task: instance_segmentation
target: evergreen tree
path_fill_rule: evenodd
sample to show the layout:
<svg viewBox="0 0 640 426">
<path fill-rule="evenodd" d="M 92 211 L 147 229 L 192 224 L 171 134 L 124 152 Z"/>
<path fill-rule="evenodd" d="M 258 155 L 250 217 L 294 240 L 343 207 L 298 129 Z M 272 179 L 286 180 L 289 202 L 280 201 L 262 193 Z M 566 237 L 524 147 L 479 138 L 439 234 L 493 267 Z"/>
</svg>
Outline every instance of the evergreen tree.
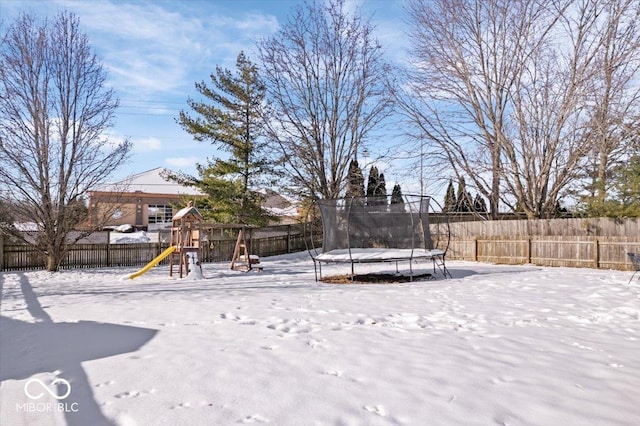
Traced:
<svg viewBox="0 0 640 426">
<path fill-rule="evenodd" d="M 378 184 L 379 174 L 378 170 L 376 166 L 372 166 L 370 169 L 368 178 L 367 182 L 366 195 L 366 204 L 370 206 L 377 205 L 378 203 L 376 199 L 376 188 Z"/>
<path fill-rule="evenodd" d="M 384 174 L 380 174 L 376 166 L 372 166 L 370 170 L 368 181 L 366 194 L 367 196 L 367 205 L 386 205 L 387 201 L 386 198 L 387 194 L 386 189 L 386 184 Z"/>
<path fill-rule="evenodd" d="M 400 212 L 404 211 L 404 198 L 399 184 L 395 184 L 392 190 L 391 198 L 390 203 L 390 207 L 392 211 Z"/>
<path fill-rule="evenodd" d="M 387 195 L 386 184 L 384 173 L 381 173 L 378 178 L 378 182 L 375 189 L 375 194 L 376 196 L 385 197 L 385 200 Z"/>
<path fill-rule="evenodd" d="M 487 206 L 483 197 L 478 193 L 476 193 L 476 197 L 475 197 L 473 205 L 474 205 L 474 211 L 480 213 L 488 213 L 488 211 Z"/>
<path fill-rule="evenodd" d="M 366 196 L 371 197 L 376 195 L 376 188 L 378 184 L 379 174 L 378 170 L 376 166 L 372 166 L 369 173 L 366 191 Z"/>
<path fill-rule="evenodd" d="M 627 164 L 622 164 L 616 167 L 612 179 L 612 188 L 607 199 L 603 200 L 596 197 L 590 197 L 583 199 L 581 209 L 587 216 L 622 217 L 640 217 L 640 154 L 635 154 L 630 156 Z"/>
<path fill-rule="evenodd" d="M 447 189 L 444 201 L 444 205 L 443 210 L 446 212 L 452 212 L 456 211 L 457 203 L 454 186 L 451 178 L 450 180 Z"/>
<path fill-rule="evenodd" d="M 619 216 L 636 217 L 640 217 L 640 154 L 631 156 L 627 165 L 618 167 L 618 177 L 615 181 L 614 186 L 619 204 L 622 208 Z"/>
<path fill-rule="evenodd" d="M 349 198 L 353 197 L 356 198 L 363 198 L 365 195 L 364 179 L 362 171 L 360 168 L 356 159 L 355 159 L 350 162 L 347 177 L 347 182 L 346 197 Z"/>
<path fill-rule="evenodd" d="M 462 176 L 459 181 L 457 196 L 456 211 L 459 212 L 468 212 L 472 211 L 472 207 L 473 205 L 471 196 L 466 189 L 466 185 L 465 181 Z"/>
<path fill-rule="evenodd" d="M 204 81 L 195 85 L 198 92 L 208 100 L 210 104 L 189 99 L 187 101 L 195 114 L 194 118 L 184 111 L 180 112 L 178 123 L 198 141 L 209 141 L 221 149 L 230 153 L 230 159 L 216 158 L 208 161 L 208 165 L 198 165 L 199 178 L 175 175 L 168 176 L 174 180 L 197 187 L 211 198 L 211 203 L 220 214 L 230 220 L 255 225 L 263 224 L 270 216 L 260 206 L 260 197 L 251 191 L 250 187 L 256 187 L 272 170 L 263 149 L 266 145 L 263 135 L 263 103 L 266 89 L 259 76 L 257 67 L 244 55 L 241 51 L 237 58 L 235 72 L 216 66 L 216 72 L 210 76 L 213 87 L 208 86 Z"/>
</svg>

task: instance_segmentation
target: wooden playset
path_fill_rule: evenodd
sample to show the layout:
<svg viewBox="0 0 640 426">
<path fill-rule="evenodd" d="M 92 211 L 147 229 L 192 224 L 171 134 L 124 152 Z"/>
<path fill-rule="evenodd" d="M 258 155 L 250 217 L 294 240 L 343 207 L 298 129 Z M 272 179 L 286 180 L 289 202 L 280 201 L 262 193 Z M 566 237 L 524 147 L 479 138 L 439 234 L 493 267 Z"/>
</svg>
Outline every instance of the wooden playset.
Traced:
<svg viewBox="0 0 640 426">
<path fill-rule="evenodd" d="M 183 269 L 188 276 L 189 271 L 189 263 L 194 264 L 202 270 L 198 258 L 200 247 L 200 234 L 199 225 L 202 220 L 202 216 L 190 201 L 188 206 L 177 212 L 172 219 L 172 224 L 170 245 L 177 248 L 170 254 L 169 265 L 169 275 L 173 276 L 174 255 L 178 257 L 179 277 L 183 278 Z M 195 258 L 195 262 L 189 262 L 189 257 Z"/>
</svg>

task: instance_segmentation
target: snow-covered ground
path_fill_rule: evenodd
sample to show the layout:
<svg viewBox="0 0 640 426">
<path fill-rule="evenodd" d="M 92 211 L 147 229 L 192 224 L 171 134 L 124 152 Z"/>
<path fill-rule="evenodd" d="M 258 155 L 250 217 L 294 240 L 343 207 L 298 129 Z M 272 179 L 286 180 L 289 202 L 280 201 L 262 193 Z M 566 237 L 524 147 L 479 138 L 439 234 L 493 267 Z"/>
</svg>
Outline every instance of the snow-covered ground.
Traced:
<svg viewBox="0 0 640 426">
<path fill-rule="evenodd" d="M 125 233 L 115 232 L 111 232 L 109 235 L 110 243 L 114 244 L 133 243 L 148 243 L 152 241 L 150 237 L 147 232 L 143 231 L 136 231 L 138 232 Z M 157 233 L 156 236 L 156 240 L 153 242 L 157 241 Z"/>
<path fill-rule="evenodd" d="M 204 264 L 204 280 L 170 278 L 166 267 L 157 267 L 134 281 L 120 279 L 135 268 L 47 272 L 0 273 L 2 297 L 0 335 L 0 425 L 226 425 L 250 423 L 289 425 L 640 425 L 640 281 L 627 286 L 630 272 L 448 262 L 454 279 L 395 284 L 316 284 L 311 260 L 304 254 L 261 259 L 264 272 L 228 271 L 228 264 Z M 323 273 L 346 272 L 344 265 L 322 269 Z M 370 265 L 379 269 L 390 265 Z"/>
</svg>

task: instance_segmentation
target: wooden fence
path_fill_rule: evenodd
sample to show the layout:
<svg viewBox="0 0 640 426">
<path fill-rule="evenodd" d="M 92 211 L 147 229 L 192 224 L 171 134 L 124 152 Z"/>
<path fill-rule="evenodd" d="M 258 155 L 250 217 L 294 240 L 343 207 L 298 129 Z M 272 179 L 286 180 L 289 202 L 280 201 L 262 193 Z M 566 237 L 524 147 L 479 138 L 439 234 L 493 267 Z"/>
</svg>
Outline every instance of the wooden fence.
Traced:
<svg viewBox="0 0 640 426">
<path fill-rule="evenodd" d="M 466 260 L 504 264 L 523 264 L 528 263 L 545 266 L 583 267 L 624 270 L 632 270 L 632 264 L 626 253 L 631 252 L 640 253 L 640 241 L 619 237 L 604 237 L 536 236 L 528 238 L 512 237 L 477 238 L 464 240 L 452 240 L 446 258 L 456 260 Z"/>
<path fill-rule="evenodd" d="M 507 264 L 521 264 L 528 263 L 545 266 L 585 267 L 624 270 L 633 270 L 626 252 L 640 252 L 640 219 L 615 220 L 605 218 L 585 219 L 510 220 L 451 223 L 451 238 L 447 253 L 448 260 L 466 260 Z M 148 263 L 168 246 L 168 238 L 159 235 L 157 242 L 145 243 L 111 244 L 103 235 L 95 239 L 96 243 L 75 244 L 60 267 L 67 269 L 118 266 L 139 266 Z M 250 251 L 262 257 L 305 250 L 305 237 L 300 226 L 285 226 L 251 230 Z M 0 270 L 18 270 L 43 269 L 45 258 L 32 247 L 7 241 L 0 233 Z M 236 241 L 233 231 L 227 230 L 211 236 L 201 247 L 200 259 L 204 262 L 215 262 L 230 261 Z"/>
<path fill-rule="evenodd" d="M 626 253 L 631 252 L 640 252 L 640 221 L 636 218 L 617 220 L 606 218 L 596 218 L 580 219 L 566 219 L 490 221 L 452 223 L 450 244 L 447 254 L 448 259 L 467 260 L 507 264 L 521 264 L 528 263 L 544 266 L 584 267 L 623 270 L 632 270 L 633 266 Z"/>
<path fill-rule="evenodd" d="M 458 222 L 450 224 L 452 239 L 461 239 L 478 237 L 517 236 L 579 236 L 612 237 L 627 237 L 640 239 L 640 218 L 613 219 L 609 218 L 570 218 L 566 219 L 504 220 Z"/>
<path fill-rule="evenodd" d="M 61 265 L 61 269 L 70 269 L 123 266 L 139 266 L 147 264 L 169 246 L 167 235 L 160 232 L 156 242 L 115 244 L 108 242 L 110 237 L 98 233 L 90 238 L 95 243 L 85 242 L 73 245 Z M 262 257 L 301 251 L 306 249 L 305 241 L 301 226 L 285 225 L 285 226 L 250 231 L 250 252 Z M 0 234 L 0 270 L 35 270 L 44 269 L 45 259 L 43 254 L 31 246 L 9 241 Z M 237 229 L 227 230 L 220 235 L 203 242 L 200 252 L 200 260 L 204 262 L 219 262 L 230 261 L 236 244 Z M 169 263 L 166 258 L 161 264 Z"/>
</svg>

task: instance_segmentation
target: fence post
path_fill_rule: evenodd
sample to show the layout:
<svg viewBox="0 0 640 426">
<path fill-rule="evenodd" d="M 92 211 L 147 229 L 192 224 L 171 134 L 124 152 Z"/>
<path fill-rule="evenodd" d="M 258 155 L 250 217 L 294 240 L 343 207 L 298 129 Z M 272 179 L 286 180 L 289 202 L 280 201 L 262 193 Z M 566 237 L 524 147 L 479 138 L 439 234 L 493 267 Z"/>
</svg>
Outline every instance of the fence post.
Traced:
<svg viewBox="0 0 640 426">
<path fill-rule="evenodd" d="M 532 242 L 530 237 L 528 238 L 527 239 L 527 263 L 530 264 L 531 262 L 531 256 Z"/>
<path fill-rule="evenodd" d="M 600 256 L 599 251 L 599 240 L 597 237 L 594 242 L 594 267 L 597 269 L 599 269 L 599 260 Z"/>
<path fill-rule="evenodd" d="M 477 236 L 475 236 L 473 242 L 473 261 L 478 261 L 478 240 Z"/>
<path fill-rule="evenodd" d="M 291 225 L 287 225 L 287 253 L 291 253 Z"/>
<path fill-rule="evenodd" d="M 111 265 L 111 247 L 110 240 L 111 230 L 107 230 L 107 236 L 106 255 L 106 267 L 110 267 Z"/>
<path fill-rule="evenodd" d="M 4 236 L 1 232 L 0 234 L 0 271 L 3 270 L 4 270 Z"/>
</svg>

